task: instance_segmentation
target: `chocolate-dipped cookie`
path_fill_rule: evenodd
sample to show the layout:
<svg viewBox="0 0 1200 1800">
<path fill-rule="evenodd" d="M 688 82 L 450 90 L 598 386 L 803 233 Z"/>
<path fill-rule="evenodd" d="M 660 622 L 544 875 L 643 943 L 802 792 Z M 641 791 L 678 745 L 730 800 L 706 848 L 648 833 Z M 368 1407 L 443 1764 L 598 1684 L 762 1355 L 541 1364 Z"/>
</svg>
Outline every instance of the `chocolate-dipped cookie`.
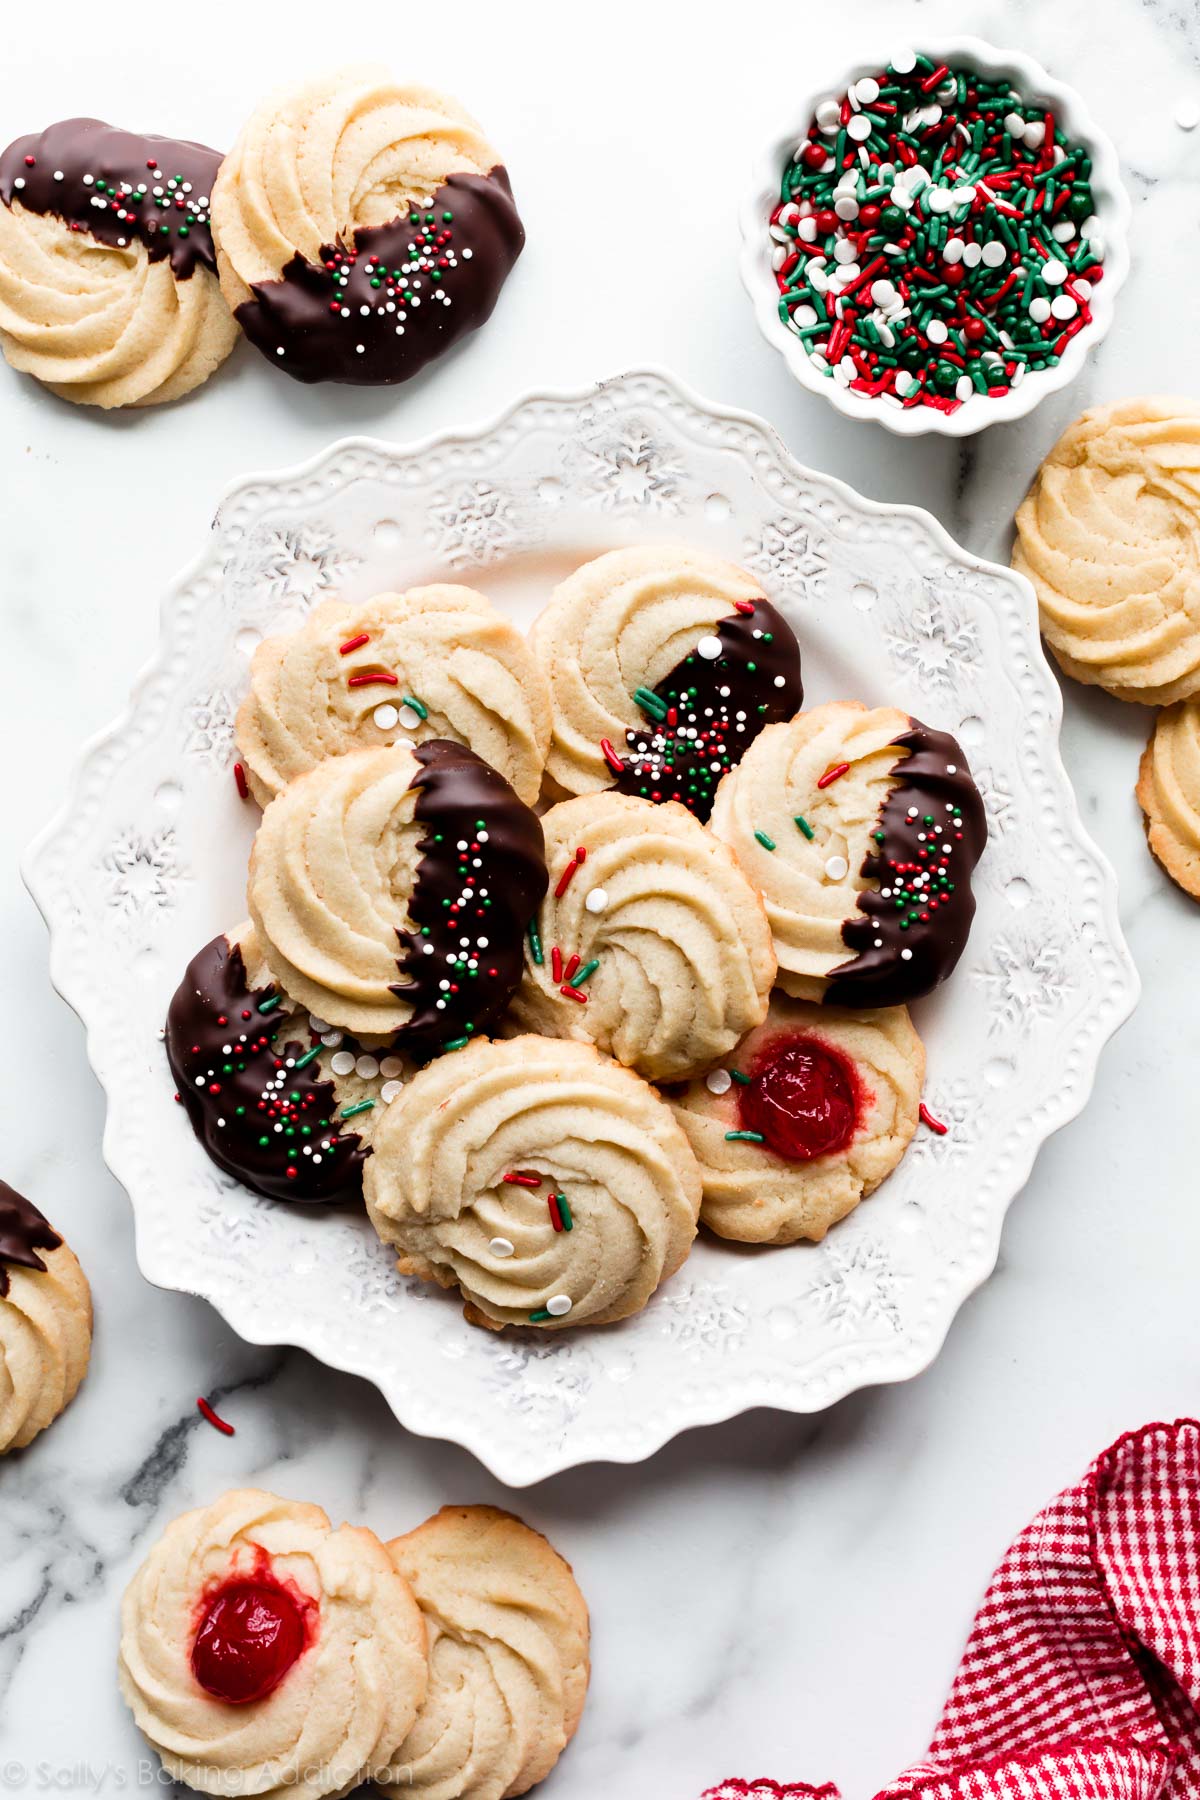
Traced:
<svg viewBox="0 0 1200 1800">
<path fill-rule="evenodd" d="M 521 977 L 525 933 L 548 884 L 541 824 L 500 775 L 472 751 L 450 740 L 431 739 L 412 749 L 400 744 L 329 758 L 294 781 L 266 808 L 252 854 L 247 900 L 269 968 L 286 993 L 336 1027 L 393 1039 L 397 1048 L 421 1061 L 485 1032 L 505 1008 Z"/>
<path fill-rule="evenodd" d="M 213 198 L 213 219 L 222 287 L 246 335 L 271 362 L 298 380 L 377 385 L 402 382 L 487 319 L 525 240 L 506 171 L 474 120 L 454 101 L 419 85 L 397 83 L 384 71 L 366 66 L 290 87 L 269 98 L 250 119 L 223 165 Z"/>
<path fill-rule="evenodd" d="M 65 398 L 106 407 L 153 404 L 179 397 L 204 381 L 232 350 L 238 331 L 219 289 L 208 208 L 221 154 L 198 143 L 124 132 L 92 118 L 71 118 L 13 141 L 0 156 L 0 346 L 12 366 L 37 377 Z"/>
<path fill-rule="evenodd" d="M 867 709 L 858 702 L 835 702 L 800 714 L 788 724 L 769 726 L 719 788 L 710 828 L 730 845 L 767 905 L 779 961 L 778 984 L 794 996 L 841 1006 L 878 1008 L 902 1004 L 927 993 L 951 973 L 965 945 L 975 909 L 970 880 L 987 838 L 983 804 L 961 748 L 954 739 L 892 708 Z"/>
<path fill-rule="evenodd" d="M 24 1447 L 62 1412 L 75 1395 L 89 1366 L 92 1326 L 90 1287 L 74 1254 L 33 1203 L 0 1180 L 0 1454 Z"/>
<path fill-rule="evenodd" d="M 717 785 L 768 723 L 789 719 L 802 704 L 800 650 L 793 630 L 747 572 L 696 549 L 671 544 L 642 546 L 609 553 L 583 566 L 558 587 L 530 633 L 549 680 L 555 722 L 546 773 L 557 792 L 578 795 L 615 787 L 626 794 L 655 801 L 678 800 L 703 821 L 708 818 Z"/>
</svg>

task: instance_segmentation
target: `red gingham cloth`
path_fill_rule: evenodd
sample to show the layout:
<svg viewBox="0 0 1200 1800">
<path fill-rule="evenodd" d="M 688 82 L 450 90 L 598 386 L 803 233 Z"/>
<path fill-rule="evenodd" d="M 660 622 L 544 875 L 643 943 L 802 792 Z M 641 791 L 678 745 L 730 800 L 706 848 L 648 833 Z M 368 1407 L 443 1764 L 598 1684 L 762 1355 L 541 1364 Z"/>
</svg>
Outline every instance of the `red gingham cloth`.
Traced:
<svg viewBox="0 0 1200 1800">
<path fill-rule="evenodd" d="M 1197 1800 L 1200 1795 L 1200 1423 L 1153 1424 L 1122 1438 L 1098 1459 L 1080 1484 L 1064 1491 L 1017 1539 L 994 1577 L 979 1613 L 927 1759 L 880 1792 L 875 1800 Z M 834 1786 L 733 1780 L 708 1791 L 703 1800 L 840 1800 Z"/>
</svg>

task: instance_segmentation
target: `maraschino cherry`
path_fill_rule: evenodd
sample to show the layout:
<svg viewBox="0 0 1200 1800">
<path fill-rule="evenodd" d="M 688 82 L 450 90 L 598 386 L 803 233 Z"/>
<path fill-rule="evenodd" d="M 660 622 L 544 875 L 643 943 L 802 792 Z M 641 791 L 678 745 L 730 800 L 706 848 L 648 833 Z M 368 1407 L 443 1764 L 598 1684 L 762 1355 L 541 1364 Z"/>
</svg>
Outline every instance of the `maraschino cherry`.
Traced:
<svg viewBox="0 0 1200 1800">
<path fill-rule="evenodd" d="M 207 1598 L 192 1645 L 191 1662 L 196 1679 L 213 1697 L 233 1705 L 246 1705 L 264 1698 L 278 1686 L 304 1650 L 308 1636 L 303 1601 L 265 1572 L 249 1577 L 233 1577 Z"/>
<path fill-rule="evenodd" d="M 767 1149 L 794 1162 L 842 1152 L 852 1140 L 858 1122 L 859 1084 L 852 1064 L 831 1046 L 811 1036 L 783 1037 L 771 1043 L 747 1085 L 740 1089 L 739 1104 L 741 1127 L 761 1134 Z"/>
</svg>

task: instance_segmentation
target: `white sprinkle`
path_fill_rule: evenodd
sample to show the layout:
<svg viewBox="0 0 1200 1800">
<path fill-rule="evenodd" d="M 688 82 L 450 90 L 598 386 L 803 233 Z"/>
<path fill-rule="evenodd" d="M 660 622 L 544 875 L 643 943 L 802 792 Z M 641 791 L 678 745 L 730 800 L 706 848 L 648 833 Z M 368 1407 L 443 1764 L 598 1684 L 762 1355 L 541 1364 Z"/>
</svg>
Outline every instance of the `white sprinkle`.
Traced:
<svg viewBox="0 0 1200 1800">
<path fill-rule="evenodd" d="M 1004 123 L 1006 132 L 1013 137 L 1023 137 L 1025 130 L 1025 121 L 1022 115 L 1014 111 L 1005 116 Z"/>
<path fill-rule="evenodd" d="M 879 83 L 872 77 L 868 76 L 860 79 L 855 85 L 856 94 L 860 103 L 866 106 L 872 105 L 879 97 Z"/>
<path fill-rule="evenodd" d="M 26 185 L 24 177 L 15 177 L 13 184 L 14 188 L 19 189 L 23 189 Z"/>
<path fill-rule="evenodd" d="M 365 346 L 362 344 L 358 344 L 356 347 L 356 351 L 359 355 L 365 353 Z"/>
<path fill-rule="evenodd" d="M 380 1096 L 385 1104 L 390 1104 L 402 1090 L 403 1083 L 395 1078 L 385 1082 L 380 1091 Z"/>
<path fill-rule="evenodd" d="M 285 356 L 285 350 L 284 346 L 277 346 L 276 355 L 280 357 Z"/>
<path fill-rule="evenodd" d="M 61 170 L 55 170 L 53 177 L 56 181 L 60 181 L 64 179 L 64 172 Z M 144 192 L 144 187 L 140 190 Z"/>
<path fill-rule="evenodd" d="M 589 913 L 598 914 L 606 909 L 608 902 L 607 891 L 600 885 L 589 890 L 584 902 L 585 908 Z"/>
<path fill-rule="evenodd" d="M 709 1072 L 705 1078 L 705 1084 L 709 1091 L 715 1095 L 722 1095 L 728 1091 L 732 1084 L 732 1078 L 728 1071 L 722 1068 L 718 1068 Z"/>
<path fill-rule="evenodd" d="M 970 375 L 963 374 L 957 380 L 955 386 L 955 396 L 960 402 L 971 398 L 975 390 Z"/>
<path fill-rule="evenodd" d="M 965 245 L 963 257 L 963 263 L 966 268 L 971 269 L 978 267 L 983 258 L 983 247 L 976 240 Z"/>
<path fill-rule="evenodd" d="M 703 659 L 711 661 L 719 658 L 722 654 L 722 647 L 721 640 L 716 635 L 705 635 L 697 645 L 697 652 Z"/>
<path fill-rule="evenodd" d="M 372 1055 L 364 1054 L 355 1059 L 354 1067 L 358 1076 L 365 1080 L 374 1079 L 380 1072 L 380 1064 L 378 1059 Z"/>
<path fill-rule="evenodd" d="M 949 212 L 955 205 L 954 195 L 947 189 L 935 187 L 929 194 L 927 200 L 928 209 L 933 213 L 942 214 Z"/>
<path fill-rule="evenodd" d="M 1051 302 L 1044 296 L 1038 296 L 1031 300 L 1028 311 L 1031 318 L 1035 323 L 1045 323 L 1051 315 Z"/>
<path fill-rule="evenodd" d="M 1024 144 L 1031 149 L 1040 149 L 1044 141 L 1046 133 L 1044 122 L 1036 119 L 1025 124 L 1023 132 Z"/>
<path fill-rule="evenodd" d="M 400 725 L 407 731 L 412 731 L 418 728 L 422 721 L 420 716 L 411 706 L 402 705 L 398 716 Z"/>
<path fill-rule="evenodd" d="M 399 1057 L 390 1054 L 382 1059 L 380 1065 L 380 1072 L 387 1078 L 394 1078 L 402 1075 L 404 1068 L 403 1060 Z"/>
<path fill-rule="evenodd" d="M 1076 227 L 1071 219 L 1059 219 L 1051 228 L 1053 238 L 1058 243 L 1070 243 L 1076 235 Z"/>
<path fill-rule="evenodd" d="M 375 708 L 372 716 L 376 726 L 382 730 L 389 730 L 396 726 L 400 716 L 396 707 L 390 703 L 383 703 Z"/>
<path fill-rule="evenodd" d="M 947 241 L 942 253 L 943 259 L 946 263 L 953 265 L 962 262 L 965 245 L 964 240 L 957 237 L 951 237 Z"/>
<path fill-rule="evenodd" d="M 1051 304 L 1051 312 L 1054 318 L 1063 321 L 1067 321 L 1074 317 L 1078 309 L 1075 301 L 1069 294 L 1062 294 L 1055 297 Z"/>
<path fill-rule="evenodd" d="M 349 1074 L 355 1069 L 355 1057 L 349 1051 L 339 1050 L 333 1056 L 330 1061 L 330 1067 L 335 1074 L 344 1076 Z"/>
<path fill-rule="evenodd" d="M 890 62 L 891 69 L 898 74 L 906 74 L 912 72 L 916 65 L 916 54 L 914 50 L 906 46 L 901 48 L 892 55 Z"/>
<path fill-rule="evenodd" d="M 1041 273 L 1044 281 L 1049 285 L 1059 286 L 1066 280 L 1068 271 L 1065 265 L 1058 258 L 1051 258 L 1042 264 Z"/>
<path fill-rule="evenodd" d="M 514 1244 L 505 1237 L 494 1237 L 489 1244 L 489 1252 L 498 1259 L 508 1259 L 514 1254 Z"/>
<path fill-rule="evenodd" d="M 982 261 L 985 266 L 991 268 L 1000 268 L 1007 259 L 1007 248 L 1001 241 L 993 239 L 982 245 Z"/>
<path fill-rule="evenodd" d="M 558 1294 L 550 1297 L 546 1304 L 546 1310 L 554 1317 L 563 1317 L 571 1311 L 573 1302 L 568 1295 Z"/>
<path fill-rule="evenodd" d="M 886 279 L 874 280 L 871 286 L 871 297 L 873 304 L 884 307 L 890 306 L 897 297 L 897 290 L 892 282 Z"/>
<path fill-rule="evenodd" d="M 957 765 L 951 764 L 947 764 L 947 774 L 953 775 L 957 774 Z"/>
<path fill-rule="evenodd" d="M 855 114 L 848 121 L 846 127 L 847 136 L 856 143 L 864 143 L 871 135 L 873 128 L 871 120 L 861 114 Z"/>
<path fill-rule="evenodd" d="M 827 859 L 825 866 L 825 873 L 832 881 L 841 881 L 848 874 L 849 866 L 847 859 L 840 855 L 835 854 Z"/>
<path fill-rule="evenodd" d="M 325 1047 L 335 1049 L 342 1043 L 344 1034 L 339 1028 L 333 1028 L 322 1035 L 321 1041 Z"/>
<path fill-rule="evenodd" d="M 774 679 L 773 685 L 778 688 L 783 688 L 786 684 L 786 678 L 782 675 L 777 675 Z"/>
<path fill-rule="evenodd" d="M 901 950 L 901 959 L 907 961 L 912 959 L 912 951 L 908 947 Z"/>
<path fill-rule="evenodd" d="M 929 342 L 935 345 L 945 344 L 948 338 L 948 329 L 944 321 L 936 318 L 930 320 L 926 328 L 926 335 Z"/>
</svg>

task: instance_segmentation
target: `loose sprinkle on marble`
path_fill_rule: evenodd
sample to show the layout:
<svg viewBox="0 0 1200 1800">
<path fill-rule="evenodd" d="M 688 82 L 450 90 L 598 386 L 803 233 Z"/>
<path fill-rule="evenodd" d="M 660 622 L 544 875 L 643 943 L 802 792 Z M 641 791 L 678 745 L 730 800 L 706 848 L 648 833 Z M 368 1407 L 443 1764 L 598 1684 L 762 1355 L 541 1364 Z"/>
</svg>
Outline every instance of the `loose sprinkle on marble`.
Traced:
<svg viewBox="0 0 1200 1800">
<path fill-rule="evenodd" d="M 198 1397 L 196 1401 L 197 1409 L 206 1421 L 224 1435 L 229 1436 L 235 1435 L 235 1427 L 219 1416 L 207 1400 L 203 1397 Z"/>
</svg>

